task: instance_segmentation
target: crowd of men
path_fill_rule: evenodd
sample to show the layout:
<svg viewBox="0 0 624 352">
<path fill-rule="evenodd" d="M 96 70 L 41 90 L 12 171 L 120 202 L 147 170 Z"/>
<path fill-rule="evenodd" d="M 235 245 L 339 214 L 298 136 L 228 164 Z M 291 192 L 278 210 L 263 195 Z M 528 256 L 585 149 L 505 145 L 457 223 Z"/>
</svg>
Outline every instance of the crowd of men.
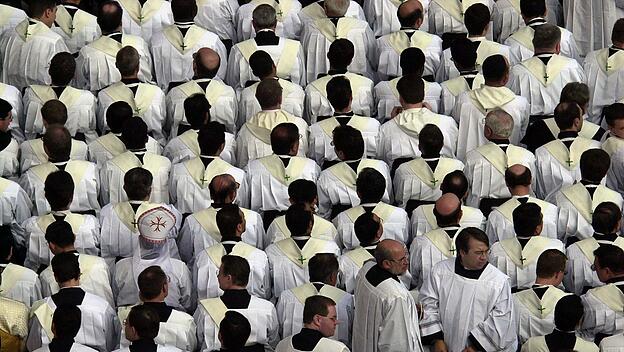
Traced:
<svg viewBox="0 0 624 352">
<path fill-rule="evenodd" d="M 624 241 L 621 237 L 624 200 L 624 17 L 621 0 L 170 0 L 63 0 L 2 1 L 0 10 L 0 352 L 305 351 L 329 352 L 624 351 Z"/>
</svg>

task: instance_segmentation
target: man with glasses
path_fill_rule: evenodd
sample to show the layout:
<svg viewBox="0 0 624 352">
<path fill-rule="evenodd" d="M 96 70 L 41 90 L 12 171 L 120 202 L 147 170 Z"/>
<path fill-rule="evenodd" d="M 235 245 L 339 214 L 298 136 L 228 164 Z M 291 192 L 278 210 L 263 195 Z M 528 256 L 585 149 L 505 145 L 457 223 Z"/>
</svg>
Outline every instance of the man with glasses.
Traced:
<svg viewBox="0 0 624 352">
<path fill-rule="evenodd" d="M 420 301 L 423 305 L 424 318 L 421 324 L 421 330 L 423 334 L 423 345 L 433 345 L 433 351 L 464 351 L 468 352 L 481 351 L 515 351 L 517 347 L 517 328 L 512 311 L 513 305 L 509 278 L 494 266 L 488 264 L 489 243 L 487 235 L 481 230 L 473 227 L 468 227 L 460 232 L 456 240 L 458 257 L 445 260 L 437 264 L 420 291 Z"/>
</svg>

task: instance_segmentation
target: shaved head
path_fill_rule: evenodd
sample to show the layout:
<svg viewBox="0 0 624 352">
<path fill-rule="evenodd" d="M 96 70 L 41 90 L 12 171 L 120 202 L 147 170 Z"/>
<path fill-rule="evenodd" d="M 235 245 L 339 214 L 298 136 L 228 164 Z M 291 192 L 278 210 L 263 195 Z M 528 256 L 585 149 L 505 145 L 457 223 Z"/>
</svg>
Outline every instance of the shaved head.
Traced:
<svg viewBox="0 0 624 352">
<path fill-rule="evenodd" d="M 198 50 L 195 56 L 194 63 L 195 74 L 200 78 L 214 78 L 219 69 L 220 65 L 220 58 L 217 52 L 210 48 L 205 47 Z"/>
<path fill-rule="evenodd" d="M 519 164 L 514 164 L 508 168 L 505 172 L 505 181 L 506 185 L 510 190 L 519 187 L 530 187 L 532 179 L 532 177 L 530 169 L 523 165 Z"/>
<path fill-rule="evenodd" d="M 515 176 L 519 176 L 523 174 L 527 171 L 527 167 L 523 165 L 519 164 L 514 164 L 507 169 L 509 173 Z"/>
<path fill-rule="evenodd" d="M 382 262 L 384 260 L 391 260 L 395 257 L 393 255 L 399 256 L 397 255 L 404 253 L 405 245 L 401 242 L 395 240 L 389 239 L 384 240 L 380 241 L 376 248 L 375 256 L 378 263 Z"/>
<path fill-rule="evenodd" d="M 422 3 L 418 0 L 409 0 L 404 2 L 398 7 L 397 14 L 401 26 L 406 27 L 413 27 L 417 22 L 421 23 L 416 27 L 420 27 L 420 24 L 422 24 L 423 16 L 424 9 Z"/>
<path fill-rule="evenodd" d="M 507 139 L 511 136 L 514 126 L 514 122 L 512 116 L 503 110 L 499 109 L 491 111 L 486 115 L 485 120 L 486 131 L 485 134 L 488 139 Z"/>
</svg>

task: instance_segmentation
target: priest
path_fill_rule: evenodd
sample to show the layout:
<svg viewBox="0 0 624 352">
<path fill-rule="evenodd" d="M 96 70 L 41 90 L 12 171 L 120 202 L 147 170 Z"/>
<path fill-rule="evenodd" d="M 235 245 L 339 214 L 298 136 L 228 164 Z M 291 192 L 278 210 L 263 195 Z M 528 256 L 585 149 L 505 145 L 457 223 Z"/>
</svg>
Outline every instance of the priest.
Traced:
<svg viewBox="0 0 624 352">
<path fill-rule="evenodd" d="M 54 24 L 53 30 L 63 38 L 71 54 L 77 54 L 81 48 L 97 39 L 101 36 L 101 31 L 98 25 L 96 16 L 80 8 L 81 0 L 71 0 L 63 2 L 57 6 L 56 18 Z"/>
<path fill-rule="evenodd" d="M 46 352 L 58 350 L 73 352 L 93 352 L 98 350 L 96 350 L 79 343 L 74 342 L 81 327 L 82 314 L 80 310 L 77 306 L 69 305 L 63 305 L 56 308 L 51 318 L 52 319 L 51 330 L 54 337 L 52 339 L 49 345 L 40 347 L 34 351 L 37 352 Z M 10 341 L 7 345 L 11 348 L 12 345 Z"/>
<path fill-rule="evenodd" d="M 616 152 L 620 150 L 624 145 L 624 103 L 614 103 L 604 108 L 604 116 L 608 129 L 608 133 L 607 137 L 602 144 L 602 149 L 606 151 L 611 157 L 615 156 Z"/>
<path fill-rule="evenodd" d="M 158 336 L 160 330 L 159 313 L 156 308 L 145 305 L 138 305 L 131 308 L 127 317 L 123 328 L 127 338 L 131 341 L 130 346 L 113 351 L 116 352 L 132 352 L 137 350 L 146 351 L 171 352 L 181 352 L 182 350 L 170 345 L 163 345 L 157 344 L 155 340 Z"/>
<path fill-rule="evenodd" d="M 610 44 L 609 39 L 609 34 L 614 24 L 617 19 L 623 17 L 624 11 L 624 5 L 618 1 L 583 2 L 576 0 L 565 0 L 563 3 L 563 13 L 567 29 L 574 33 L 574 38 L 579 47 L 581 56 L 585 56 L 591 51 L 606 47 Z"/>
<path fill-rule="evenodd" d="M 458 38 L 450 47 L 450 51 L 452 62 L 460 76 L 445 81 L 440 84 L 442 92 L 441 93 L 439 112 L 445 115 L 450 115 L 455 105 L 457 98 L 463 93 L 480 87 L 484 82 L 483 76 L 477 69 L 476 61 L 477 59 L 477 53 L 474 45 L 468 38 Z"/>
<path fill-rule="evenodd" d="M 18 177 L 20 167 L 19 162 L 19 142 L 14 137 L 12 133 L 11 124 L 13 124 L 13 117 L 18 118 L 14 114 L 11 104 L 0 97 L 0 176 L 8 178 L 15 179 Z"/>
<path fill-rule="evenodd" d="M 470 6 L 474 4 L 485 4 L 490 10 L 495 2 L 492 0 L 474 0 L 465 2 L 458 0 L 432 0 L 428 9 L 429 15 L 429 32 L 430 32 L 446 39 L 444 48 L 449 47 L 453 39 L 464 36 L 467 31 L 465 24 L 465 14 Z M 491 32 L 487 35 L 492 38 Z"/>
<path fill-rule="evenodd" d="M 172 24 L 174 20 L 172 12 L 172 6 L 169 1 L 161 0 L 149 0 L 145 1 L 137 0 L 120 0 L 119 3 L 123 10 L 122 20 L 123 26 L 123 32 L 144 38 L 148 43 L 153 35 L 162 31 L 167 26 Z"/>
<path fill-rule="evenodd" d="M 257 35 L 253 23 L 252 14 L 255 8 L 261 4 L 268 4 L 275 9 L 277 16 L 277 23 L 275 31 L 278 36 L 284 37 L 289 39 L 298 40 L 300 36 L 302 27 L 302 21 L 299 15 L 302 9 L 302 5 L 299 1 L 291 0 L 272 1 L 268 2 L 255 0 L 247 3 L 242 3 L 237 12 L 235 20 L 238 37 L 239 42 L 252 38 Z"/>
<path fill-rule="evenodd" d="M 17 258 L 19 249 L 10 231 L 10 227 L 2 226 L 0 229 L 0 285 L 1 297 L 17 301 L 23 303 L 26 307 L 30 308 L 34 303 L 42 298 L 41 291 L 41 284 L 38 276 L 36 272 L 23 266 L 11 262 Z"/>
</svg>

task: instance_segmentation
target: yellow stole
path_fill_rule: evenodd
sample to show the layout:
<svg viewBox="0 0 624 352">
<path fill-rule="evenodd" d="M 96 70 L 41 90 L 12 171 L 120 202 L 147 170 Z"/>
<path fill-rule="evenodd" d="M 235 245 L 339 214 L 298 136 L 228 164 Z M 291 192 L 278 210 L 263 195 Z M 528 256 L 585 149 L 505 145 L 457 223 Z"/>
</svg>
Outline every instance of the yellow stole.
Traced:
<svg viewBox="0 0 624 352">
<path fill-rule="evenodd" d="M 419 133 L 426 124 L 432 124 L 439 125 L 440 119 L 439 115 L 436 114 L 425 108 L 414 108 L 405 110 L 394 118 L 394 120 L 404 133 L 417 138 Z"/>
<path fill-rule="evenodd" d="M 301 44 L 297 41 L 285 39 L 281 39 L 279 43 L 283 43 L 282 51 L 276 64 L 276 73 L 278 77 L 285 78 L 290 77 L 290 73 L 296 62 L 297 55 Z M 250 39 L 236 44 L 244 58 L 248 62 L 251 55 L 259 49 L 254 39 Z"/>
<path fill-rule="evenodd" d="M 262 111 L 251 117 L 245 125 L 253 135 L 264 143 L 270 146 L 270 135 L 273 128 L 281 123 L 292 122 L 294 123 L 295 118 L 290 114 L 280 109 L 281 110 L 266 111 Z M 300 131 L 300 133 L 305 133 L 305 131 Z"/>
<path fill-rule="evenodd" d="M 579 166 L 581 156 L 584 151 L 588 150 L 593 142 L 593 140 L 581 137 L 576 137 L 572 143 L 569 150 L 562 141 L 557 139 L 546 144 L 545 147 L 552 156 L 562 165 L 569 170 L 573 170 Z"/>
<path fill-rule="evenodd" d="M 380 161 L 373 159 L 361 159 L 358 165 L 357 169 L 357 173 L 345 162 L 341 162 L 332 166 L 327 170 L 343 184 L 349 188 L 355 190 L 357 175 L 365 168 L 372 168 L 380 171 Z"/>
<path fill-rule="evenodd" d="M 322 18 L 326 18 L 326 15 L 324 9 L 318 2 L 316 2 L 304 7 L 302 10 L 302 12 L 313 20 L 322 19 Z"/>
<path fill-rule="evenodd" d="M 519 164 L 524 164 L 524 160 L 523 156 L 527 153 L 525 149 L 509 144 L 505 151 L 495 143 L 487 143 L 476 149 L 484 158 L 488 160 L 495 169 L 504 175 L 507 168 L 512 165 Z"/>
<path fill-rule="evenodd" d="M 543 248 L 550 242 L 548 238 L 539 236 L 532 236 L 523 249 L 516 237 L 515 237 L 500 241 L 502 247 L 509 258 L 518 267 L 524 269 L 537 260 L 538 257 L 541 253 Z"/>
<path fill-rule="evenodd" d="M 533 289 L 524 290 L 515 294 L 515 296 L 527 309 L 532 315 L 539 319 L 544 319 L 554 311 L 556 304 L 560 299 L 569 294 L 553 286 L 549 286 L 540 300 Z"/>
<path fill-rule="evenodd" d="M 600 126 L 584 119 L 581 129 L 578 133 L 579 136 L 589 139 L 592 139 L 595 134 L 597 133 L 600 128 Z M 561 132 L 554 119 L 555 118 L 549 118 L 543 120 L 546 125 L 555 138 Z"/>
<path fill-rule="evenodd" d="M 216 224 L 216 217 L 217 209 L 209 207 L 191 215 L 200 225 L 205 232 L 216 241 L 221 241 L 220 231 Z"/>
<path fill-rule="evenodd" d="M 534 47 L 532 42 L 534 35 L 534 30 L 531 26 L 527 26 L 517 30 L 514 34 L 511 35 L 511 38 L 515 40 L 523 46 L 529 50 L 534 51 Z"/>
<path fill-rule="evenodd" d="M 464 22 L 464 13 L 470 6 L 474 4 L 481 3 L 485 4 L 485 2 L 481 0 L 465 0 L 461 1 L 455 0 L 432 0 L 435 2 L 443 9 L 452 17 L 456 20 L 462 23 Z"/>
<path fill-rule="evenodd" d="M 592 197 L 585 186 L 580 182 L 562 190 L 562 192 L 567 199 L 571 202 L 587 222 L 591 223 L 592 221 L 593 212 L 599 204 L 603 202 L 612 201 L 617 193 L 600 184 L 596 188 Z"/>
<path fill-rule="evenodd" d="M 512 198 L 497 208 L 497 209 L 507 220 L 513 222 L 513 217 L 512 213 L 515 208 L 521 204 L 516 198 Z M 541 210 L 548 206 L 548 203 L 537 198 L 532 197 L 528 197 L 528 202 L 534 203 L 540 206 Z M 543 216 L 543 210 L 542 213 Z"/>
<path fill-rule="evenodd" d="M 19 281 L 23 274 L 27 272 L 27 269 L 24 267 L 10 263 L 2 270 L 2 279 L 0 285 L 0 292 L 4 292 L 11 291 L 15 285 Z"/>
<path fill-rule="evenodd" d="M 109 133 L 99 138 L 98 137 L 97 142 L 114 157 L 126 151 L 126 148 L 123 142 L 117 136 L 112 133 Z"/>
<path fill-rule="evenodd" d="M 152 175 L 156 175 L 161 165 L 158 161 L 160 161 L 157 155 L 153 155 L 149 153 L 145 153 L 143 159 L 143 163 L 131 152 L 128 151 L 112 159 L 111 158 L 111 162 L 117 166 L 124 173 L 135 167 L 141 167 L 149 171 Z"/>
<path fill-rule="evenodd" d="M 482 74 L 477 74 L 473 81 L 472 86 L 469 86 L 465 78 L 460 76 L 450 80 L 443 82 L 442 85 L 448 89 L 448 91 L 456 97 L 460 95 L 461 93 L 482 87 L 485 82 Z"/>
<path fill-rule="evenodd" d="M 387 221 L 394 212 L 396 208 L 390 205 L 380 202 L 373 208 L 372 212 L 384 221 Z M 359 205 L 361 206 L 354 207 L 343 212 L 348 216 L 351 222 L 355 222 L 359 216 L 365 213 L 363 206 Z"/>
<path fill-rule="evenodd" d="M 604 48 L 597 53 L 596 58 L 600 68 L 604 71 L 603 72 L 609 76 L 613 74 L 618 72 L 624 65 L 624 52 L 621 50 L 616 51 L 613 55 L 609 57 L 609 48 Z"/>
<path fill-rule="evenodd" d="M 31 309 L 31 318 L 36 316 L 42 328 L 50 341 L 54 336 L 51 328 L 54 311 L 46 301 L 47 300 L 41 300 L 34 303 Z"/>
<path fill-rule="evenodd" d="M 350 121 L 346 124 L 362 132 L 365 131 L 370 122 L 371 117 L 365 117 L 354 115 L 348 120 Z M 327 136 L 332 137 L 333 135 L 333 130 L 341 124 L 338 121 L 335 117 L 331 117 L 318 122 L 320 128 L 324 131 Z"/>
<path fill-rule="evenodd" d="M 543 61 L 536 56 L 522 62 L 521 65 L 525 66 L 529 71 L 542 85 L 546 86 L 553 82 L 561 72 L 568 64 L 568 59 L 556 54 L 551 57 L 552 58 L 548 61 L 548 65 L 544 65 Z"/>
<path fill-rule="evenodd" d="M 214 245 L 209 247 L 205 250 L 207 254 L 216 267 L 220 267 L 222 257 L 227 254 L 224 246 L 220 243 Z M 233 247 L 230 255 L 238 256 L 247 259 L 251 253 L 252 253 L 257 249 L 252 246 L 242 242 L 237 242 Z"/>
<path fill-rule="evenodd" d="M 262 164 L 269 172 L 273 177 L 283 184 L 287 186 L 292 182 L 300 178 L 308 162 L 308 158 L 299 157 L 295 156 L 291 157 L 287 167 L 286 168 L 278 156 L 273 154 L 259 159 Z"/>
<path fill-rule="evenodd" d="M 359 24 L 359 21 L 356 19 L 348 17 L 341 17 L 338 21 L 336 26 L 329 18 L 322 18 L 315 20 L 314 24 L 319 31 L 330 43 L 337 39 L 347 39 L 348 35 L 353 28 Z"/>
<path fill-rule="evenodd" d="M 120 220 L 125 227 L 133 233 L 138 232 L 138 218 L 144 213 L 149 210 L 162 206 L 161 204 L 156 204 L 145 201 L 140 204 L 135 213 L 129 201 L 125 202 L 121 202 L 113 205 L 113 210 Z"/>
<path fill-rule="evenodd" d="M 139 83 L 137 86 L 136 95 L 122 82 L 117 82 L 105 89 L 104 92 L 114 101 L 126 101 L 132 108 L 135 115 L 141 116 L 147 112 L 152 105 L 154 97 L 159 90 L 158 86 L 144 83 Z"/>
<path fill-rule="evenodd" d="M 401 30 L 388 35 L 388 42 L 395 52 L 400 53 L 407 48 L 411 47 L 415 47 L 420 49 L 424 51 L 431 43 L 433 37 L 434 36 L 430 34 L 423 31 L 415 30 L 410 38 L 405 32 L 406 31 Z"/>
<path fill-rule="evenodd" d="M 485 85 L 480 88 L 470 91 L 468 94 L 475 107 L 479 109 L 482 114 L 486 114 L 487 112 L 505 105 L 515 99 L 516 95 L 507 87 L 492 87 Z"/>
<path fill-rule="evenodd" d="M 208 313 L 212 319 L 216 326 L 219 326 L 221 321 L 223 320 L 228 309 L 227 307 L 219 297 L 214 298 L 210 298 L 201 300 L 200 303 L 205 309 Z"/>
<path fill-rule="evenodd" d="M 59 97 L 55 92 L 50 86 L 38 85 L 32 85 L 30 87 L 40 100 L 44 103 L 48 101 L 57 99 L 64 103 L 64 104 L 68 109 L 71 108 L 80 97 L 82 92 L 81 90 L 68 86 L 64 90 Z M 63 8 L 61 5 L 57 8 Z"/>
<path fill-rule="evenodd" d="M 608 284 L 603 286 L 595 288 L 589 290 L 594 296 L 612 310 L 620 313 L 624 311 L 624 294 L 616 285 L 612 284 Z"/>
<path fill-rule="evenodd" d="M 83 161 L 74 161 L 70 160 L 65 167 L 65 171 L 69 173 L 72 177 L 74 184 L 78 185 L 83 178 L 84 174 L 86 171 L 88 165 L 92 165 L 90 163 Z M 59 170 L 53 163 L 47 162 L 48 163 L 41 164 L 30 169 L 43 183 L 48 175 L 53 172 Z"/>
<path fill-rule="evenodd" d="M 611 135 L 602 145 L 602 149 L 606 151 L 610 156 L 614 156 L 612 155 L 619 150 L 624 149 L 624 139 L 618 137 L 612 136 Z"/>
<path fill-rule="evenodd" d="M 51 30 L 51 29 L 42 22 L 35 20 L 33 21 L 37 22 L 33 24 L 29 24 L 29 19 L 25 19 L 25 20 L 21 22 L 17 25 L 15 29 L 17 34 L 19 35 L 22 40 L 26 42 L 30 41 L 32 37 L 39 35 Z"/>
<path fill-rule="evenodd" d="M 301 304 L 304 304 L 306 299 L 312 296 L 319 295 L 327 297 L 331 299 L 338 304 L 347 293 L 333 286 L 326 284 L 319 290 L 317 290 L 313 283 L 308 283 L 303 285 L 296 287 L 291 290 L 297 299 Z"/>
<path fill-rule="evenodd" d="M 184 166 L 197 185 L 203 189 L 207 188 L 212 179 L 216 176 L 227 173 L 232 167 L 230 164 L 218 157 L 217 157 L 205 168 L 200 158 L 194 158 L 184 162 Z"/>
<path fill-rule="evenodd" d="M 327 234 L 331 234 L 332 223 L 314 214 L 314 222 L 312 230 L 310 236 L 316 238 L 326 240 L 334 240 L 334 238 L 330 238 Z M 286 224 L 285 217 L 281 216 L 274 219 L 276 225 L 285 237 L 290 237 L 291 233 Z"/>
<path fill-rule="evenodd" d="M 598 241 L 594 237 L 590 237 L 576 243 L 579 248 L 588 260 L 589 262 L 593 263 L 595 258 L 593 253 L 599 246 Z M 613 245 L 617 246 L 624 250 L 624 238 L 618 236 L 613 243 Z"/>
<path fill-rule="evenodd" d="M 277 246 L 293 263 L 302 268 L 306 268 L 308 260 L 318 253 L 322 253 L 326 245 L 326 241 L 310 237 L 301 250 L 292 238 L 286 238 L 275 243 Z"/>
<path fill-rule="evenodd" d="M 444 256 L 448 258 L 452 258 L 457 255 L 456 244 L 457 235 L 452 239 L 449 236 L 445 230 L 441 228 L 438 228 L 431 231 L 427 232 L 424 236 L 428 238 L 432 243 Z M 457 234 L 463 229 L 459 228 L 457 231 Z"/>
<path fill-rule="evenodd" d="M 161 8 L 165 1 L 163 0 L 147 0 L 142 7 L 138 0 L 117 0 L 123 7 L 124 11 L 129 14 L 133 21 L 140 26 L 151 19 Z"/>
<path fill-rule="evenodd" d="M 69 212 L 66 212 L 63 220 L 70 224 L 73 232 L 75 233 L 79 233 L 79 230 L 83 223 L 84 223 L 85 219 L 84 215 L 77 214 Z M 37 217 L 37 225 L 44 233 L 49 225 L 56 221 L 52 213 Z"/>
<path fill-rule="evenodd" d="M 358 268 L 362 268 L 362 267 L 365 262 L 374 258 L 367 250 L 362 247 L 358 247 L 344 254 L 345 255 L 351 259 L 358 267 Z"/>
<path fill-rule="evenodd" d="M 178 137 L 182 143 L 186 145 L 187 148 L 191 150 L 194 154 L 198 156 L 200 153 L 199 145 L 197 140 L 198 134 L 199 133 L 194 130 L 190 129 Z"/>
<path fill-rule="evenodd" d="M 435 170 L 431 170 L 430 166 L 421 157 L 408 162 L 406 167 L 407 167 L 424 183 L 429 187 L 433 189 L 439 187 L 444 177 L 449 173 L 455 170 L 458 170 L 459 165 L 457 160 L 443 157 L 440 157 Z"/>
<path fill-rule="evenodd" d="M 196 46 L 205 33 L 205 30 L 200 27 L 196 25 L 191 25 L 184 36 L 176 25 L 171 25 L 163 29 L 163 34 L 167 39 L 180 53 L 184 55 L 188 53 L 192 49 Z"/>
<path fill-rule="evenodd" d="M 117 53 L 122 47 L 127 46 L 132 46 L 136 48 L 141 48 L 143 44 L 140 37 L 137 37 L 129 35 L 122 35 L 121 43 L 107 36 L 103 36 L 92 42 L 89 46 L 99 51 L 103 52 L 109 56 L 115 57 Z"/>
<path fill-rule="evenodd" d="M 213 79 L 208 83 L 205 92 L 202 88 L 195 80 L 190 81 L 179 86 L 179 88 L 187 97 L 196 94 L 205 94 L 206 98 L 211 105 L 215 105 L 220 96 L 222 95 L 225 90 L 227 86 L 217 80 Z"/>
<path fill-rule="evenodd" d="M 74 33 L 82 30 L 88 24 L 93 21 L 93 16 L 86 12 L 81 10 L 76 11 L 73 17 L 71 16 L 65 7 L 61 5 L 62 6 L 57 6 L 56 20 L 54 20 L 64 33 L 73 38 Z"/>
</svg>

